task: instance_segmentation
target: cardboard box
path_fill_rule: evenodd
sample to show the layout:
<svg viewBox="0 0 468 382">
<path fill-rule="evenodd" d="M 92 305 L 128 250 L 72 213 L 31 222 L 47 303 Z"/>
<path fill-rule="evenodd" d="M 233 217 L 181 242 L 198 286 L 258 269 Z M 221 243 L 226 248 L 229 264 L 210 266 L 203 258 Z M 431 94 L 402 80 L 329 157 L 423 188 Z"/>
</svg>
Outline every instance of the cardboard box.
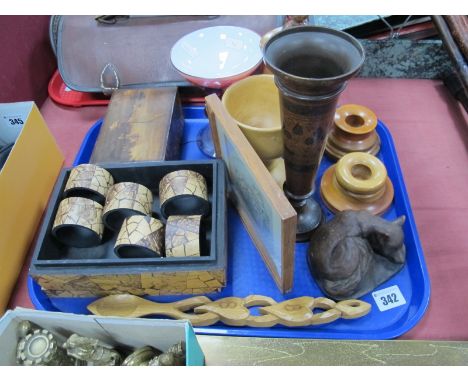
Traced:
<svg viewBox="0 0 468 382">
<path fill-rule="evenodd" d="M 184 320 L 151 319 L 104 317 L 40 311 L 18 308 L 8 312 L 0 319 L 0 366 L 16 365 L 16 349 L 19 338 L 17 331 L 17 325 L 23 320 L 28 320 L 37 325 L 52 332 L 59 340 L 64 342 L 71 334 L 75 333 L 81 336 L 96 338 L 112 346 L 119 346 L 137 348 L 148 345 L 157 348 L 162 351 L 166 351 L 170 346 L 180 341 L 186 341 L 186 366 L 204 366 L 204 356 L 190 323 Z"/>
<path fill-rule="evenodd" d="M 0 171 L 0 313 L 4 312 L 21 269 L 26 254 L 36 231 L 62 165 L 64 158 L 37 107 L 33 102 L 22 102 L 18 103 L 0 104 L 0 145 L 16 142 L 4 166 Z"/>
</svg>

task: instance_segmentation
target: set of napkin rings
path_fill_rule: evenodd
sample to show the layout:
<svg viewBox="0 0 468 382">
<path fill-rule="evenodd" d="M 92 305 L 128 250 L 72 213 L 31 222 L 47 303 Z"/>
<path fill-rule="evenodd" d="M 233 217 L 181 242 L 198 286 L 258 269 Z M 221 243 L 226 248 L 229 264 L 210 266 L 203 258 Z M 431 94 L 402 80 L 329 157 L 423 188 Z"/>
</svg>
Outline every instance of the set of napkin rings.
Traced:
<svg viewBox="0 0 468 382">
<path fill-rule="evenodd" d="M 197 172 L 189 170 L 178 170 L 165 175 L 159 183 L 159 194 L 161 215 L 166 221 L 166 225 L 151 216 L 132 216 L 125 218 L 117 238 L 114 249 L 118 256 L 127 258 L 144 257 L 163 257 L 165 252 L 165 257 L 196 257 L 201 256 L 203 238 L 204 234 L 202 217 L 210 214 L 210 204 L 208 200 L 208 190 L 205 178 Z"/>
<path fill-rule="evenodd" d="M 202 228 L 201 218 L 210 212 L 206 181 L 202 175 L 190 170 L 180 170 L 168 174 L 160 181 L 159 188 L 161 213 L 167 220 L 167 227 L 159 220 L 152 217 L 153 196 L 151 190 L 140 184 L 129 182 L 114 183 L 114 179 L 108 171 L 93 164 L 83 164 L 72 169 L 64 191 L 65 198 L 59 205 L 52 230 L 53 236 L 63 244 L 74 247 L 90 247 L 100 245 L 102 240 L 105 227 L 115 232 L 119 231 L 114 248 L 115 253 L 120 257 L 130 258 L 139 257 L 162 257 L 165 252 L 167 257 L 182 256 L 200 256 L 200 235 Z"/>
</svg>

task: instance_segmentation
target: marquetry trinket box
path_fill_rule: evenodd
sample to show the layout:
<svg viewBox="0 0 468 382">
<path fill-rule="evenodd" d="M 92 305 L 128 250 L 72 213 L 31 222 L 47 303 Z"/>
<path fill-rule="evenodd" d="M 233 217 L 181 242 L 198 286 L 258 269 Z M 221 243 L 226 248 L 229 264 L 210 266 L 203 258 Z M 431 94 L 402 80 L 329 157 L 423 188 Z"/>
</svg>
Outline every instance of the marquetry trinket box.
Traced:
<svg viewBox="0 0 468 382">
<path fill-rule="evenodd" d="M 224 162 L 220 160 L 203 160 L 201 161 L 170 161 L 109 164 L 103 166 L 114 178 L 115 183 L 126 182 L 133 182 L 148 188 L 153 195 L 152 217 L 158 219 L 166 225 L 167 220 L 161 213 L 159 195 L 159 184 L 162 178 L 169 173 L 180 170 L 192 170 L 202 175 L 206 180 L 210 213 L 202 218 L 203 232 L 200 236 L 200 256 L 151 257 L 143 256 L 119 257 L 114 250 L 119 231 L 105 228 L 100 245 L 83 248 L 68 246 L 56 239 L 51 233 L 57 211 L 64 197 L 64 190 L 72 168 L 62 170 L 49 203 L 34 251 L 30 269 L 30 274 L 48 296 L 79 297 L 103 296 L 111 294 L 128 293 L 139 295 L 187 295 L 212 293 L 220 291 L 226 284 L 227 250 L 226 227 L 226 179 Z"/>
</svg>

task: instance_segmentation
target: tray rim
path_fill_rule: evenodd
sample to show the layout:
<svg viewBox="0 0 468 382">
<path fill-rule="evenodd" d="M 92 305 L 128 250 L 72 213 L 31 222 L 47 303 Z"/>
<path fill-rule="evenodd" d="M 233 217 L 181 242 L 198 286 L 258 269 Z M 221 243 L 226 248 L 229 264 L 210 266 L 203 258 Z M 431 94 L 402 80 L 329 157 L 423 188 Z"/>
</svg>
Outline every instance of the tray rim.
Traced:
<svg viewBox="0 0 468 382">
<path fill-rule="evenodd" d="M 398 158 L 393 138 L 388 128 L 380 118 L 378 121 L 377 131 L 382 131 L 385 135 L 389 142 L 388 148 L 392 162 L 392 167 L 396 170 L 396 175 L 399 181 L 394 183 L 394 187 L 398 187 L 402 197 L 401 201 L 406 211 L 406 216 L 414 241 L 419 268 L 423 277 L 424 285 L 421 301 L 417 309 L 403 325 L 395 329 L 383 330 L 378 333 L 378 335 L 362 332 L 352 333 L 351 337 L 349 332 L 327 332 L 320 331 L 320 326 L 313 329 L 294 329 L 295 336 L 291 336 L 290 328 L 284 327 L 280 325 L 269 328 L 261 328 L 219 327 L 215 326 L 205 327 L 194 327 L 195 334 L 234 336 L 257 337 L 278 338 L 333 339 L 344 340 L 348 339 L 359 340 L 379 340 L 392 339 L 400 336 L 412 329 L 423 317 L 429 305 L 431 290 L 431 284 L 423 251 L 417 230 L 415 221 Z M 47 310 L 44 304 L 32 293 L 38 286 L 29 274 L 28 277 L 28 288 L 31 300 L 37 308 Z M 83 154 L 87 142 L 86 138 L 90 137 L 93 133 L 91 130 L 101 123 L 102 123 L 102 118 L 91 127 L 83 141 L 74 163 L 79 159 L 79 154 Z M 203 106 L 184 106 L 184 112 L 188 110 L 195 111 L 199 109 L 203 109 Z M 47 296 L 45 296 L 48 300 L 44 301 L 58 311 L 50 302 Z"/>
</svg>

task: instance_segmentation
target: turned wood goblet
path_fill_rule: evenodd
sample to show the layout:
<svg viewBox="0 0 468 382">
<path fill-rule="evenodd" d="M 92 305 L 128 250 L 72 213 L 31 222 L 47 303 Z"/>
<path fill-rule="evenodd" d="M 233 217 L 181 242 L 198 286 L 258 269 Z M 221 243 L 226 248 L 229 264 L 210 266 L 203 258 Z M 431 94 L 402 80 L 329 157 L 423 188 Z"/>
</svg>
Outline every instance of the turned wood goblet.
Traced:
<svg viewBox="0 0 468 382">
<path fill-rule="evenodd" d="M 273 75 L 264 74 L 251 76 L 237 82 L 228 87 L 222 97 L 222 102 L 229 114 L 235 121 L 251 145 L 280 186 L 284 183 L 284 171 L 277 176 L 274 170 L 278 165 L 283 166 L 281 157 L 283 152 L 283 142 L 281 124 L 280 108 L 278 90 L 275 84 Z"/>
<path fill-rule="evenodd" d="M 357 74 L 364 61 L 364 50 L 360 43 L 347 33 L 327 28 L 312 26 L 300 26 L 283 30 L 275 35 L 265 44 L 264 53 L 265 64 L 274 75 L 276 85 L 279 89 L 284 149 L 283 155 L 285 163 L 286 181 L 283 188 L 286 195 L 298 215 L 296 238 L 299 242 L 308 240 L 312 231 L 318 227 L 322 219 L 322 212 L 317 202 L 311 198 L 314 191 L 314 182 L 323 154 L 327 136 L 332 127 L 338 97 L 344 89 L 348 80 Z"/>
</svg>

